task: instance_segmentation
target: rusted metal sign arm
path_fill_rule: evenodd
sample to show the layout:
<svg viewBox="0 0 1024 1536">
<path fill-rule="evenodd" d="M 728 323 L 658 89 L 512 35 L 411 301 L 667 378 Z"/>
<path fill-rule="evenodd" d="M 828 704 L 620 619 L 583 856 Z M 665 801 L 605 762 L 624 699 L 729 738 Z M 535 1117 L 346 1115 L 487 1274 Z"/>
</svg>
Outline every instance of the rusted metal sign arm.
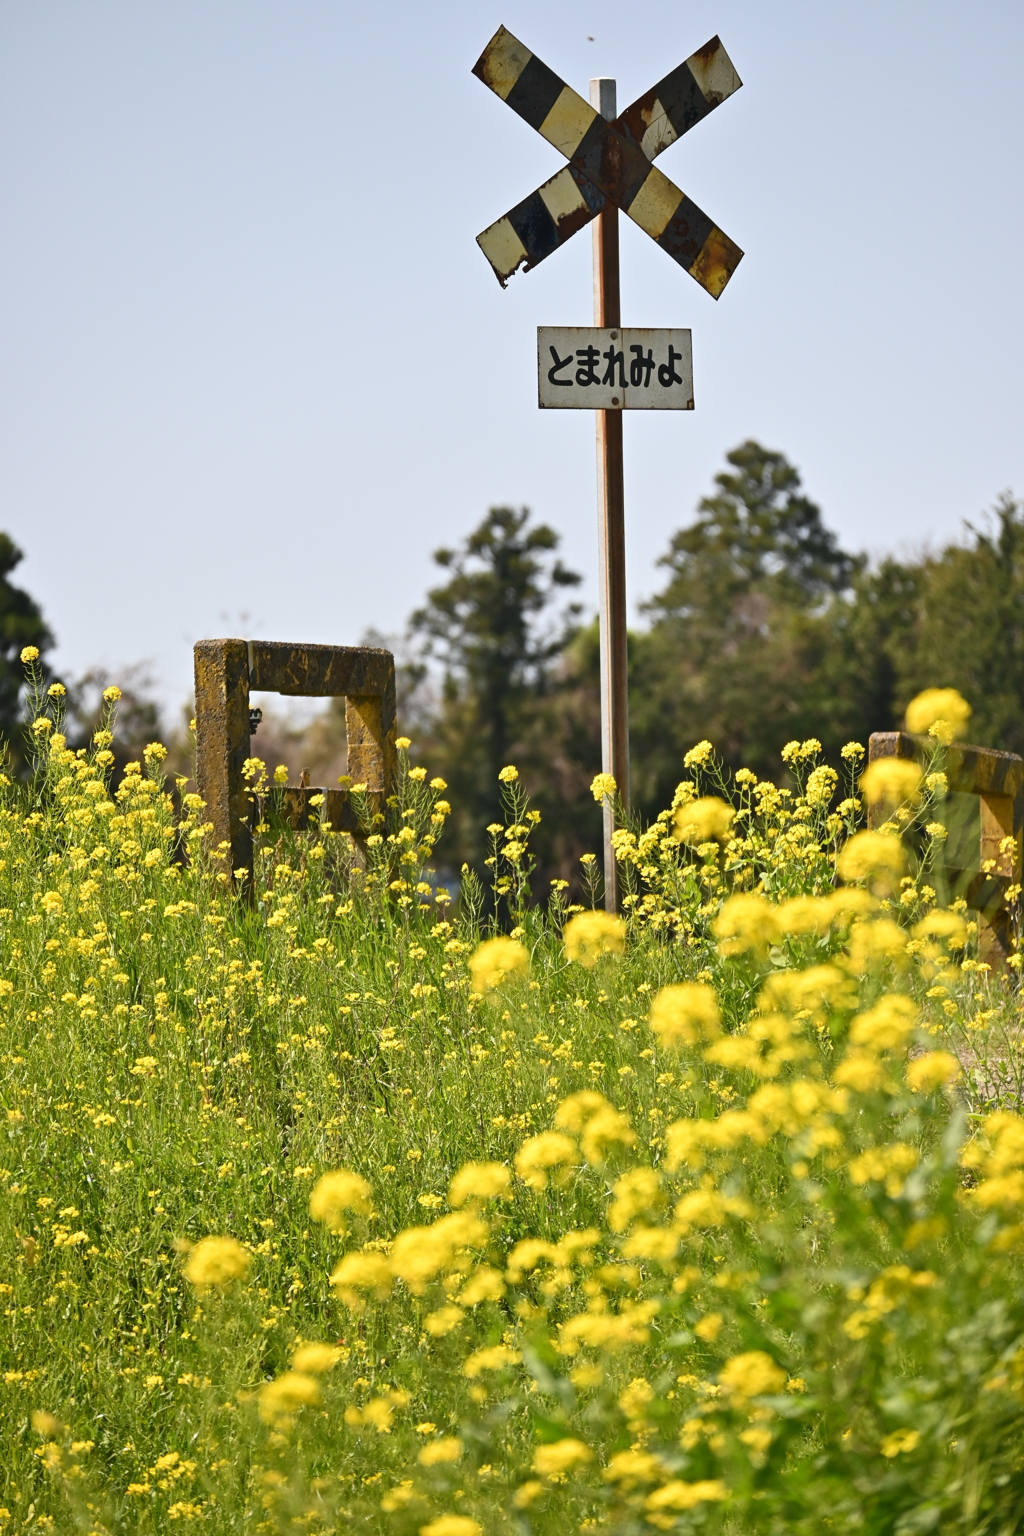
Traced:
<svg viewBox="0 0 1024 1536">
<path fill-rule="evenodd" d="M 613 203 L 717 299 L 743 256 L 741 249 L 687 196 L 651 164 L 654 158 L 743 84 L 716 36 L 613 120 L 608 121 L 502 26 L 487 46 L 472 72 L 568 159 L 570 164 L 477 237 L 502 287 L 521 265 L 528 271 Z"/>
<path fill-rule="evenodd" d="M 231 878 L 251 887 L 253 806 L 244 779 L 243 766 L 251 754 L 250 689 L 293 696 L 345 698 L 349 774 L 355 783 L 364 783 L 378 810 L 392 789 L 396 765 L 396 715 L 394 658 L 389 651 L 370 647 L 309 646 L 237 639 L 200 640 L 194 647 L 198 787 L 212 825 L 212 848 L 226 857 Z M 362 833 L 345 790 L 302 785 L 286 787 L 283 796 L 285 817 L 296 827 L 307 825 L 311 796 L 324 794 L 323 824 L 334 830 Z"/>
</svg>

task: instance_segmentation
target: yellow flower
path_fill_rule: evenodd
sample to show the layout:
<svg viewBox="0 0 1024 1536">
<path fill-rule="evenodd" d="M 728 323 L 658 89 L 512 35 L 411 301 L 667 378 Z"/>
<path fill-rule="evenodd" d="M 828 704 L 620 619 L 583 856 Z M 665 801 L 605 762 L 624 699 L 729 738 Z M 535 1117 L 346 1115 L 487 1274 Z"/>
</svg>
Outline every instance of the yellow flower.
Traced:
<svg viewBox="0 0 1024 1536">
<path fill-rule="evenodd" d="M 20 659 L 22 663 L 27 665 L 38 660 L 40 653 L 38 648 L 30 645 L 23 648 L 20 653 Z"/>
<path fill-rule="evenodd" d="M 366 1180 L 357 1174 L 346 1170 L 339 1170 L 323 1174 L 312 1190 L 309 1201 L 310 1216 L 338 1235 L 343 1235 L 347 1230 L 346 1212 L 366 1216 L 371 1212 L 371 1189 Z"/>
<path fill-rule="evenodd" d="M 48 696 L 53 698 L 57 698 L 65 696 L 66 692 L 65 686 L 59 682 L 55 682 L 49 686 L 47 690 Z"/>
<path fill-rule="evenodd" d="M 458 1302 L 464 1306 L 474 1306 L 483 1301 L 501 1300 L 505 1293 L 505 1282 L 500 1272 L 487 1265 L 482 1265 L 472 1272 L 458 1295 Z"/>
<path fill-rule="evenodd" d="M 265 1422 L 273 1424 L 291 1418 L 295 1411 L 304 1406 L 317 1406 L 321 1401 L 321 1389 L 314 1376 L 298 1371 L 290 1370 L 284 1372 L 277 1378 L 264 1384 L 258 1394 L 259 1415 Z"/>
<path fill-rule="evenodd" d="M 114 703 L 121 699 L 122 695 L 120 688 L 115 685 L 111 685 L 103 691 L 103 699 L 109 703 Z"/>
<path fill-rule="evenodd" d="M 690 1191 L 677 1202 L 673 1213 L 676 1227 L 683 1235 L 695 1227 L 700 1228 L 725 1226 L 729 1214 L 748 1220 L 753 1214 L 752 1206 L 741 1196 L 726 1196 L 713 1189 L 702 1188 Z"/>
<path fill-rule="evenodd" d="M 512 765 L 507 765 L 500 770 L 498 776 L 500 782 L 507 783 L 515 782 L 519 778 L 518 769 Z"/>
<path fill-rule="evenodd" d="M 511 1180 L 510 1170 L 502 1164 L 494 1162 L 470 1162 L 463 1165 L 453 1177 L 449 1187 L 449 1202 L 453 1208 L 459 1208 L 470 1200 L 485 1200 L 504 1197 L 508 1191 Z"/>
<path fill-rule="evenodd" d="M 917 695 L 907 707 L 905 721 L 907 730 L 916 734 L 930 733 L 947 743 L 955 739 L 964 729 L 972 713 L 971 706 L 955 688 L 930 688 Z"/>
<path fill-rule="evenodd" d="M 945 909 L 936 909 L 926 915 L 913 929 L 914 938 L 934 938 L 946 941 L 951 948 L 963 948 L 966 943 L 967 933 L 966 926 L 960 914 Z"/>
<path fill-rule="evenodd" d="M 947 1051 L 940 1050 L 927 1053 L 917 1058 L 908 1065 L 906 1073 L 907 1082 L 912 1091 L 919 1093 L 931 1092 L 936 1088 L 956 1081 L 961 1075 L 960 1063 L 954 1055 Z"/>
<path fill-rule="evenodd" d="M 601 804 L 605 798 L 613 798 L 617 792 L 617 784 L 615 778 L 609 773 L 599 773 L 593 780 L 590 787 L 594 799 L 597 803 Z"/>
<path fill-rule="evenodd" d="M 751 1351 L 737 1355 L 726 1361 L 719 1373 L 719 1383 L 727 1393 L 735 1398 L 744 1399 L 777 1393 L 783 1389 L 788 1374 L 764 1351 Z"/>
<path fill-rule="evenodd" d="M 461 1307 L 453 1304 L 443 1306 L 426 1315 L 423 1321 L 424 1331 L 433 1337 L 443 1337 L 454 1330 L 464 1320 L 465 1312 Z"/>
<path fill-rule="evenodd" d="M 554 1131 L 542 1132 L 523 1143 L 514 1159 L 516 1171 L 529 1188 L 538 1191 L 546 1190 L 550 1178 L 556 1186 L 565 1185 L 579 1160 L 576 1144 L 567 1136 Z"/>
<path fill-rule="evenodd" d="M 345 1411 L 344 1418 L 345 1422 L 353 1427 L 373 1428 L 379 1434 L 391 1433 L 396 1409 L 407 1408 L 411 1400 L 411 1395 L 406 1389 L 387 1388 L 382 1396 L 372 1398 L 360 1409 L 351 1404 Z"/>
<path fill-rule="evenodd" d="M 848 966 L 854 976 L 865 976 L 886 962 L 904 963 L 906 956 L 907 932 L 892 920 L 883 918 L 868 922 L 857 922 L 851 929 L 848 945 Z"/>
<path fill-rule="evenodd" d="M 657 1394 L 646 1378 L 639 1377 L 632 1380 L 619 1396 L 617 1404 L 627 1419 L 641 1420 L 646 1417 L 648 1407 Z"/>
<path fill-rule="evenodd" d="M 329 1371 L 342 1358 L 343 1350 L 339 1347 L 315 1341 L 297 1347 L 293 1353 L 291 1363 L 294 1370 L 300 1373 L 318 1375 Z"/>
<path fill-rule="evenodd" d="M 533 1454 L 532 1469 L 541 1477 L 553 1481 L 560 1481 L 577 1468 L 585 1465 L 593 1459 L 593 1453 L 585 1443 L 575 1438 L 566 1438 L 559 1441 L 538 1446 Z"/>
<path fill-rule="evenodd" d="M 201 1240 L 192 1248 L 184 1268 L 185 1276 L 192 1285 L 200 1289 L 211 1287 L 224 1287 L 246 1275 L 251 1261 L 249 1252 L 238 1242 L 231 1237 L 208 1237 Z"/>
<path fill-rule="evenodd" d="M 439 1438 L 424 1445 L 417 1457 L 418 1464 L 428 1467 L 441 1464 L 449 1464 L 458 1461 L 462 1456 L 464 1447 L 461 1439 L 453 1436 Z"/>
<path fill-rule="evenodd" d="M 636 1216 L 658 1209 L 664 1202 L 660 1176 L 654 1168 L 640 1167 L 631 1170 L 619 1178 L 613 1186 L 613 1199 L 608 1210 L 608 1225 L 613 1232 L 622 1232 Z"/>
<path fill-rule="evenodd" d="M 713 747 L 709 740 L 703 740 L 688 751 L 684 757 L 684 766 L 690 768 L 704 766 L 713 755 Z"/>
<path fill-rule="evenodd" d="M 694 847 L 716 840 L 724 839 L 728 834 L 735 814 L 732 808 L 718 797 L 709 796 L 701 798 L 679 808 L 675 814 L 673 823 L 675 840 Z"/>
<path fill-rule="evenodd" d="M 556 1127 L 578 1134 L 582 1130 L 588 1119 L 601 1110 L 609 1106 L 609 1102 L 603 1094 L 591 1089 L 585 1089 L 567 1097 L 558 1106 L 555 1114 L 554 1123 Z"/>
<path fill-rule="evenodd" d="M 589 1310 L 567 1320 L 559 1329 L 560 1347 L 563 1353 L 574 1354 L 581 1344 L 615 1353 L 623 1349 L 646 1343 L 650 1340 L 649 1323 L 661 1307 L 657 1299 L 624 1305 L 616 1315 L 607 1311 Z"/>
<path fill-rule="evenodd" d="M 650 1516 L 665 1518 L 666 1511 L 681 1512 L 691 1509 L 701 1502 L 725 1501 L 728 1497 L 728 1489 L 721 1480 L 704 1480 L 691 1483 L 676 1479 L 669 1482 L 649 1495 L 644 1504 Z"/>
<path fill-rule="evenodd" d="M 721 1033 L 721 1015 L 716 995 L 711 987 L 703 983 L 676 983 L 661 989 L 652 1000 L 649 1021 L 651 1029 L 663 1047 L 669 1049 L 691 1046 L 710 1040 Z"/>
<path fill-rule="evenodd" d="M 894 808 L 905 803 L 916 804 L 920 797 L 922 770 L 916 763 L 895 757 L 883 757 L 870 762 L 860 779 L 860 785 L 867 805 Z"/>
<path fill-rule="evenodd" d="M 587 968 L 592 968 L 600 958 L 606 955 L 621 956 L 625 948 L 626 926 L 622 919 L 606 912 L 594 910 L 577 914 L 566 924 L 563 934 L 563 944 L 567 958 Z"/>
<path fill-rule="evenodd" d="M 520 1353 L 512 1348 L 503 1344 L 481 1348 L 470 1355 L 463 1363 L 462 1374 L 469 1379 L 474 1379 L 484 1371 L 499 1370 L 518 1363 L 521 1358 Z"/>
<path fill-rule="evenodd" d="M 813 769 L 808 777 L 805 788 L 805 797 L 809 805 L 816 807 L 828 806 L 833 796 L 838 780 L 837 772 L 826 764 Z"/>
<path fill-rule="evenodd" d="M 886 1146 L 871 1148 L 850 1161 L 849 1170 L 851 1182 L 859 1188 L 871 1182 L 884 1183 L 887 1195 L 894 1199 L 899 1198 L 904 1188 L 904 1176 L 917 1166 L 920 1157 L 917 1149 L 904 1143 L 899 1142 Z"/>
<path fill-rule="evenodd" d="M 406 751 L 411 745 L 411 739 L 405 736 L 401 736 L 396 739 L 395 746 L 400 751 Z"/>
<path fill-rule="evenodd" d="M 912 1452 L 920 1443 L 921 1439 L 920 1432 L 904 1428 L 887 1435 L 881 1442 L 880 1447 L 881 1454 L 887 1458 L 893 1458 L 900 1454 Z"/>
<path fill-rule="evenodd" d="M 469 1517 L 452 1514 L 443 1514 L 419 1528 L 419 1536 L 483 1536 L 483 1528 L 477 1521 Z"/>
<path fill-rule="evenodd" d="M 885 1082 L 885 1073 L 878 1057 L 871 1052 L 859 1051 L 847 1052 L 843 1060 L 836 1067 L 833 1076 L 836 1083 L 860 1093 L 867 1093 L 879 1090 Z"/>
<path fill-rule="evenodd" d="M 456 1260 L 470 1250 L 485 1247 L 489 1236 L 488 1225 L 473 1211 L 460 1211 L 448 1214 L 429 1226 L 407 1228 L 398 1234 L 392 1246 L 389 1263 L 392 1274 L 403 1281 L 414 1294 L 421 1294 L 428 1283 L 442 1273 L 450 1272 Z"/>
<path fill-rule="evenodd" d="M 366 1304 L 360 1292 L 368 1292 L 378 1299 L 383 1299 L 390 1293 L 392 1282 L 392 1272 L 387 1260 L 380 1252 L 364 1250 L 345 1255 L 330 1275 L 330 1283 L 339 1299 L 353 1311 L 361 1311 Z"/>
<path fill-rule="evenodd" d="M 664 1473 L 664 1466 L 659 1457 L 653 1453 L 633 1447 L 613 1455 L 602 1473 L 603 1481 L 619 1483 L 626 1492 L 643 1482 L 656 1482 Z"/>
<path fill-rule="evenodd" d="M 898 994 L 886 994 L 873 1007 L 854 1017 L 850 1029 L 850 1044 L 876 1052 L 898 1050 L 906 1045 L 917 1021 L 919 1009 L 912 999 Z"/>
<path fill-rule="evenodd" d="M 719 941 L 719 951 L 726 956 L 747 952 L 762 953 L 778 938 L 777 910 L 762 896 L 756 893 L 741 893 L 729 897 L 723 905 L 713 925 L 714 934 Z"/>
<path fill-rule="evenodd" d="M 527 970 L 529 966 L 529 954 L 523 946 L 511 938 L 499 936 L 482 941 L 468 961 L 472 985 L 471 989 L 474 995 L 481 996 L 500 985 L 506 977 Z"/>
<path fill-rule="evenodd" d="M 627 1117 L 610 1105 L 605 1109 L 600 1111 L 587 1121 L 581 1135 L 580 1145 L 585 1161 L 592 1166 L 600 1166 L 605 1160 L 606 1153 L 615 1146 L 627 1147 L 636 1145 L 637 1137 Z"/>
<path fill-rule="evenodd" d="M 903 846 L 897 837 L 882 832 L 862 831 L 850 838 L 840 850 L 837 861 L 837 872 L 844 881 L 866 880 L 875 894 L 884 895 L 895 889 L 898 879 L 905 867 L 905 856 Z"/>
<path fill-rule="evenodd" d="M 802 1016 L 807 1012 L 819 1014 L 822 1010 L 852 1008 L 857 1004 L 857 987 L 846 974 L 833 965 L 815 965 L 802 970 L 777 971 L 767 978 L 758 999 L 758 1005 L 763 1014 L 780 1008 Z"/>
</svg>

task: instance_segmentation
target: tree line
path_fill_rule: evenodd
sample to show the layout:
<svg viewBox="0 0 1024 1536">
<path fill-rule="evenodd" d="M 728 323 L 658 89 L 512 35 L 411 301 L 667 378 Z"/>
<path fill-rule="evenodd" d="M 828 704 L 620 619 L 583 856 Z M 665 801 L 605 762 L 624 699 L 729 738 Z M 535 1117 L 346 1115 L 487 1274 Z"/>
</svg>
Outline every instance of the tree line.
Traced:
<svg viewBox="0 0 1024 1536">
<path fill-rule="evenodd" d="M 973 702 L 972 740 L 1024 754 L 1024 508 L 1006 494 L 980 524 L 965 523 L 961 538 L 934 552 L 870 563 L 865 555 L 843 550 L 785 455 L 748 440 L 732 450 L 691 523 L 676 532 L 659 564 L 664 582 L 644 606 L 644 624 L 629 635 L 629 688 L 633 807 L 646 819 L 669 803 L 690 745 L 709 738 L 729 767 L 748 766 L 763 776 L 785 776 L 780 750 L 789 739 L 817 737 L 834 763 L 845 743 L 899 725 L 907 702 L 926 686 L 954 686 Z M 410 636 L 420 653 L 405 669 L 412 713 L 433 661 L 442 681 L 418 713 L 418 747 L 451 785 L 459 854 L 474 863 L 483 854 L 482 828 L 495 816 L 497 771 L 514 761 L 546 819 L 537 841 L 546 868 L 562 873 L 598 841 L 599 820 L 587 787 L 600 762 L 598 627 L 564 597 L 580 579 L 557 558 L 558 536 L 523 510 L 495 507 L 457 550 L 442 549 L 434 558 L 448 575 L 411 619 Z"/>
<path fill-rule="evenodd" d="M 981 523 L 965 523 L 960 538 L 935 552 L 874 562 L 842 548 L 787 457 L 750 440 L 733 449 L 692 521 L 675 534 L 658 565 L 662 578 L 628 644 L 633 807 L 645 818 L 669 803 L 689 746 L 709 738 L 728 765 L 775 777 L 784 773 L 780 750 L 788 739 L 816 736 L 832 761 L 846 742 L 898 724 L 907 701 L 925 686 L 955 686 L 973 703 L 972 740 L 1024 754 L 1024 507 L 1005 494 Z M 525 510 L 496 506 L 464 541 L 433 556 L 445 579 L 429 590 L 399 643 L 400 719 L 420 758 L 448 781 L 453 814 L 446 840 L 451 861 L 478 865 L 486 853 L 486 826 L 498 815 L 497 773 L 514 762 L 544 819 L 535 839 L 544 879 L 571 873 L 581 853 L 597 848 L 601 820 L 588 788 L 600 765 L 597 625 L 572 597 L 581 580 L 558 556 L 559 534 Z M 54 642 L 37 603 L 9 580 L 21 554 L 6 535 L 0 535 L 0 731 L 17 766 L 21 756 L 21 648 L 34 644 L 44 656 Z M 126 690 L 121 749 L 131 755 L 159 729 L 156 707 L 139 686 Z M 72 733 L 88 736 L 101 678 L 93 673 L 70 687 Z M 342 708 L 317 725 L 321 742 L 344 731 Z"/>
</svg>

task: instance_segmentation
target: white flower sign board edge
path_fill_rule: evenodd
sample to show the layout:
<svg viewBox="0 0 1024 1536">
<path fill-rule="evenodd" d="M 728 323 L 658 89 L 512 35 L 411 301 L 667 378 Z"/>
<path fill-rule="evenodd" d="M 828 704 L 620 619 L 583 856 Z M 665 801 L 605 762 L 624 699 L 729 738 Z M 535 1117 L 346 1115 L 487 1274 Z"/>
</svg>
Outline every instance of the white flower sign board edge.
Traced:
<svg viewBox="0 0 1024 1536">
<path fill-rule="evenodd" d="M 542 408 L 604 409 L 671 409 L 690 410 L 694 409 L 691 330 L 685 329 L 566 327 L 538 327 L 538 404 Z"/>
</svg>

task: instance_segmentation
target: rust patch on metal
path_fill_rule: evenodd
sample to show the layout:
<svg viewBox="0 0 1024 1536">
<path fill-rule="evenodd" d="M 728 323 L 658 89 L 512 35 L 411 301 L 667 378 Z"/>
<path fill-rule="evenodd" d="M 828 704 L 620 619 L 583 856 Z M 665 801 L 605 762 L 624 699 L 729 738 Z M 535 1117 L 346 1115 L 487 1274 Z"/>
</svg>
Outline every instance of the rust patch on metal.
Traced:
<svg viewBox="0 0 1024 1536">
<path fill-rule="evenodd" d="M 696 260 L 689 269 L 690 273 L 713 298 L 718 299 L 736 269 L 744 253 L 729 237 L 716 227 L 709 234 Z"/>
<path fill-rule="evenodd" d="M 694 51 L 691 57 L 699 59 L 703 62 L 708 63 L 718 54 L 722 47 L 720 38 L 716 35 L 704 45 Z"/>
</svg>

